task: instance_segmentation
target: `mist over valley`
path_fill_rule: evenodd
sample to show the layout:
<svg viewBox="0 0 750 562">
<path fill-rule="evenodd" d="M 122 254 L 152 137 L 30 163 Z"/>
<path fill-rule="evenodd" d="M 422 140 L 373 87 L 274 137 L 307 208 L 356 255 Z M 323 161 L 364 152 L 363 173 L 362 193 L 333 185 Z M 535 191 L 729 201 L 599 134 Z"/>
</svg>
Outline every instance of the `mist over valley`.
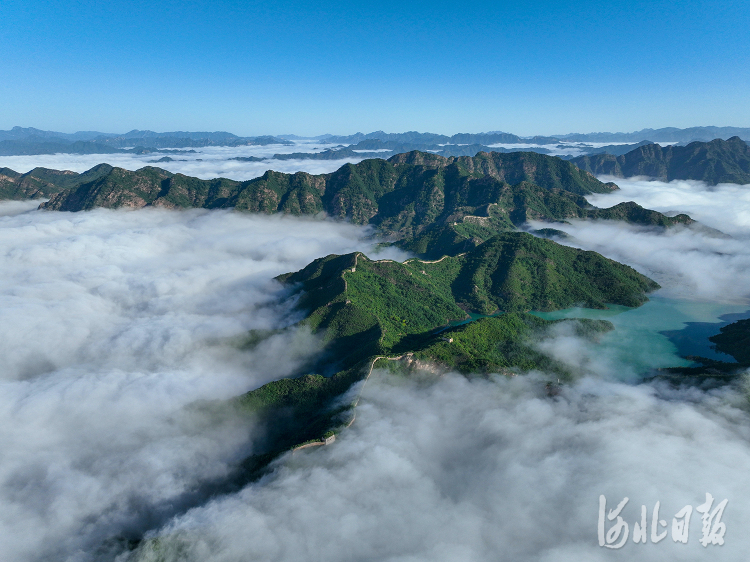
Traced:
<svg viewBox="0 0 750 562">
<path fill-rule="evenodd" d="M 645 210 L 541 222 L 529 210 L 523 223 L 487 223 L 484 230 L 455 230 L 455 236 L 477 236 L 476 249 L 432 263 L 413 258 L 419 246 L 383 244 L 383 229 L 314 215 L 256 214 L 228 209 L 100 208 L 74 213 L 38 209 L 39 200 L 0 202 L 2 268 L 4 456 L 0 462 L 3 550 L 10 559 L 131 560 L 299 560 L 311 552 L 332 560 L 395 558 L 408 551 L 414 560 L 573 559 L 601 557 L 595 529 L 599 494 L 614 502 L 630 497 L 625 519 L 636 522 L 639 506 L 659 502 L 670 517 L 686 504 L 698 505 L 706 492 L 728 500 L 726 545 L 710 552 L 714 559 L 742 560 L 743 538 L 732 532 L 750 521 L 743 501 L 750 429 L 745 365 L 706 339 L 750 313 L 747 238 L 750 226 L 746 185 L 601 177 L 604 183 L 565 170 L 559 196 L 574 197 L 570 189 L 583 189 L 589 204 L 605 210 L 629 201 Z M 578 308 L 550 278 L 515 301 L 489 276 L 477 297 L 462 293 L 461 278 L 477 266 L 506 268 L 508 288 L 531 272 L 546 276 L 526 255 L 541 252 L 569 277 L 588 271 L 570 247 L 592 250 L 625 266 L 601 264 L 598 276 L 617 278 L 626 292 L 650 277 L 645 305 L 637 293 L 607 293 L 594 284 L 584 290 Z M 421 308 L 380 300 L 377 275 L 410 292 L 429 286 L 437 299 Z M 707 552 L 694 538 L 688 546 L 666 540 L 643 554 L 644 559 L 704 560 Z M 380 338 L 368 339 L 342 311 L 377 312 L 385 305 L 405 319 L 379 318 Z M 458 321 L 465 312 L 452 303 L 485 314 L 424 331 L 435 320 L 417 319 L 441 306 Z M 337 438 L 332 445 L 290 452 L 289 447 L 317 440 L 327 428 Z M 338 267 L 347 283 L 343 291 L 318 273 Z M 499 177 L 510 179 L 512 161 L 520 156 L 498 155 Z M 456 276 L 451 293 L 443 293 L 445 276 Z M 342 347 L 347 333 L 360 334 Z M 396 361 L 371 359 L 377 353 Z"/>
</svg>

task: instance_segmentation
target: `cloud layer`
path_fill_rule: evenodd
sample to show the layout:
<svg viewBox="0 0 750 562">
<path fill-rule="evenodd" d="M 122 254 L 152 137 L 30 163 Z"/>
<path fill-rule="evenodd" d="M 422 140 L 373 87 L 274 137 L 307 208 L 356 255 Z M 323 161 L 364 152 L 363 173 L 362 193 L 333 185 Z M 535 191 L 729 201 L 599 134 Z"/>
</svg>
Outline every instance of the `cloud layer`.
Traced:
<svg viewBox="0 0 750 562">
<path fill-rule="evenodd" d="M 144 210 L 135 212 L 100 210 L 79 214 L 28 211 L 23 205 L 2 203 L 0 209 L 0 381 L 0 556 L 3 560 L 88 559 L 107 537 L 144 531 L 189 502 L 202 482 L 224 477 L 235 461 L 246 456 L 253 428 L 234 419 L 212 417 L 187 406 L 198 400 L 224 400 L 288 374 L 319 347 L 311 335 L 295 331 L 274 336 L 255 352 L 242 351 L 232 343 L 250 329 L 274 329 L 289 322 L 288 310 L 275 304 L 279 289 L 271 277 L 303 266 L 316 257 L 371 247 L 362 239 L 369 231 L 345 224 L 225 212 Z"/>
<path fill-rule="evenodd" d="M 675 180 L 671 182 L 652 181 L 647 179 L 635 178 L 625 179 L 608 176 L 598 178 L 603 181 L 614 181 L 621 189 L 609 194 L 587 196 L 588 201 L 599 207 L 608 207 L 623 201 L 635 201 L 644 207 L 666 213 L 685 213 L 708 226 L 732 235 L 746 235 L 750 230 L 750 185 L 724 184 L 709 186 L 703 182 L 691 180 Z"/>
<path fill-rule="evenodd" d="M 186 513 L 162 531 L 158 550 L 146 545 L 134 559 L 153 560 L 157 551 L 166 560 L 237 561 L 241 560 L 428 561 L 544 560 L 556 562 L 611 559 L 613 553 L 597 544 L 598 496 L 604 493 L 611 509 L 626 496 L 630 500 L 622 514 L 631 529 L 640 518 L 640 506 L 646 504 L 650 517 L 656 501 L 662 502 L 660 516 L 669 522 L 684 505 L 700 506 L 707 492 L 730 502 L 723 519 L 728 529 L 725 546 L 705 549 L 698 543 L 702 533 L 697 513 L 692 521 L 688 545 L 675 544 L 670 537 L 659 544 L 625 544 L 621 553 L 628 560 L 744 560 L 747 543 L 743 531 L 750 522 L 750 509 L 744 499 L 750 479 L 745 468 L 750 460 L 750 424 L 739 395 L 729 390 L 708 394 L 657 386 L 633 387 L 586 378 L 554 398 L 547 397 L 537 377 L 471 381 L 454 374 L 435 380 L 402 380 L 379 372 L 367 385 L 355 424 L 331 447 L 288 457 L 280 464 L 274 479 Z"/>
<path fill-rule="evenodd" d="M 356 163 L 362 159 L 352 158 L 337 160 L 278 160 L 271 158 L 275 154 L 285 154 L 297 152 L 319 152 L 331 145 L 298 141 L 295 145 L 244 146 L 234 147 L 205 147 L 192 149 L 196 153 L 172 154 L 153 153 L 145 155 L 127 154 L 96 154 L 86 155 L 64 154 L 24 156 L 8 156 L 0 157 L 0 167 L 7 167 L 21 173 L 25 173 L 38 166 L 54 169 L 71 170 L 80 173 L 90 169 L 99 163 L 104 163 L 130 170 L 136 170 L 145 166 L 154 166 L 170 171 L 204 179 L 223 177 L 240 181 L 248 180 L 260 176 L 269 169 L 287 173 L 303 171 L 315 174 L 328 173 L 336 170 L 348 162 Z M 244 162 L 231 159 L 237 157 L 248 157 L 265 158 L 263 162 Z M 171 162 L 151 162 L 164 156 L 168 156 L 175 160 Z"/>
<path fill-rule="evenodd" d="M 572 221 L 568 224 L 553 224 L 556 229 L 563 230 L 576 239 L 564 243 L 596 251 L 610 258 L 630 265 L 659 282 L 664 288 L 660 295 L 723 302 L 743 303 L 750 297 L 750 186 L 727 184 L 710 187 L 701 182 L 689 181 L 675 181 L 668 183 L 635 179 L 631 180 L 615 179 L 622 190 L 610 194 L 589 196 L 588 200 L 594 205 L 608 207 L 623 201 L 635 201 L 643 206 L 669 214 L 687 213 L 707 227 L 722 231 L 714 233 L 699 226 L 687 228 L 676 227 L 667 230 L 648 228 L 610 221 Z M 530 226 L 537 228 L 550 225 L 533 221 Z"/>
</svg>

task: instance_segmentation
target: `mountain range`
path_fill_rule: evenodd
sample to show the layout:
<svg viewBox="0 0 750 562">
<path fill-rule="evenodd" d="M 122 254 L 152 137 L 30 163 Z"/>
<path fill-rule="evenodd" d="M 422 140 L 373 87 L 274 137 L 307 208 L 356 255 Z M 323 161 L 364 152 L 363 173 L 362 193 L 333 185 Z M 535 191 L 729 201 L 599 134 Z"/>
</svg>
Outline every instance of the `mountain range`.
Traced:
<svg viewBox="0 0 750 562">
<path fill-rule="evenodd" d="M 521 136 L 510 133 L 497 131 L 474 134 L 461 133 L 450 136 L 431 133 L 421 133 L 413 131 L 402 133 L 388 133 L 377 131 L 367 134 L 359 133 L 343 136 L 325 135 L 314 138 L 330 143 L 352 144 L 371 139 L 377 139 L 384 142 L 436 144 L 515 144 L 519 143 L 538 144 L 556 144 L 560 142 L 609 143 L 636 143 L 649 139 L 654 142 L 687 143 L 693 141 L 707 141 L 718 138 L 727 139 L 734 135 L 750 141 L 750 128 L 705 126 L 705 127 L 645 129 L 628 133 L 612 133 L 608 132 L 592 133 L 573 133 L 545 136 Z"/>
<path fill-rule="evenodd" d="M 302 172 L 291 174 L 269 171 L 260 177 L 242 182 L 222 178 L 203 180 L 148 166 L 134 172 L 102 164 L 82 174 L 38 168 L 24 174 L 0 168 L 0 196 L 11 199 L 50 198 L 42 207 L 49 210 L 78 211 L 102 207 L 232 208 L 253 212 L 313 215 L 324 213 L 336 219 L 373 225 L 382 239 L 426 257 L 466 251 L 502 231 L 516 229 L 531 219 L 559 221 L 574 218 L 594 218 L 626 220 L 634 223 L 666 226 L 693 221 L 685 215 L 670 217 L 644 209 L 632 202 L 601 210 L 589 205 L 584 196 L 593 193 L 608 193 L 618 188 L 614 183 L 605 184 L 566 160 L 534 153 L 481 153 L 474 157 L 445 157 L 417 151 L 394 156 L 387 160 L 375 159 L 345 165 L 330 174 L 314 175 Z"/>
<path fill-rule="evenodd" d="M 708 141 L 716 138 L 727 139 L 735 135 L 750 141 L 750 128 L 726 127 L 693 127 L 685 129 L 670 128 L 648 129 L 630 133 L 574 133 L 550 136 L 538 136 L 524 137 L 507 132 L 463 133 L 448 135 L 415 132 L 387 133 L 380 131 L 341 136 L 325 135 L 309 138 L 328 144 L 339 144 L 342 151 L 330 151 L 336 154 L 301 152 L 296 158 L 325 159 L 362 157 L 362 154 L 348 154 L 344 149 L 361 150 L 374 149 L 374 144 L 366 141 L 377 141 L 383 145 L 377 149 L 387 148 L 392 151 L 385 156 L 416 150 L 429 150 L 445 156 L 473 156 L 480 151 L 489 151 L 493 144 L 515 144 L 536 145 L 525 149 L 547 154 L 546 145 L 564 145 L 568 143 L 629 143 L 634 148 L 640 142 L 664 142 L 685 144 L 692 141 Z M 191 148 L 210 146 L 243 146 L 247 145 L 292 144 L 291 140 L 305 140 L 304 136 L 288 135 L 243 137 L 223 131 L 209 132 L 176 131 L 159 133 L 148 130 L 133 130 L 126 133 L 104 133 L 93 131 L 80 131 L 72 134 L 31 128 L 14 127 L 10 130 L 0 131 L 0 155 L 30 155 L 60 153 L 86 154 L 113 153 L 125 148 L 142 147 L 146 149 Z M 611 145 L 603 148 L 578 144 L 575 148 L 587 154 L 602 152 L 618 155 L 623 153 L 620 145 Z M 290 159 L 290 155 L 276 154 L 277 159 Z M 494 147 L 497 151 L 522 149 Z M 385 155 L 363 155 L 381 158 Z"/>
<path fill-rule="evenodd" d="M 746 141 L 750 141 L 750 128 L 704 126 L 700 127 L 678 128 L 670 127 L 655 129 L 648 128 L 629 133 L 611 133 L 607 132 L 582 134 L 578 133 L 555 135 L 559 139 L 571 142 L 623 142 L 627 143 L 650 139 L 655 142 L 684 143 L 695 141 L 709 141 L 717 138 L 728 139 L 734 136 L 738 136 Z"/>
<path fill-rule="evenodd" d="M 609 175 L 617 177 L 645 176 L 664 181 L 676 179 L 690 179 L 704 181 L 712 186 L 718 183 L 750 184 L 750 147 L 736 135 L 727 140 L 715 139 L 709 142 L 694 141 L 686 146 L 675 145 L 661 146 L 648 140 L 633 144 L 590 147 L 587 155 L 575 157 L 564 157 L 579 167 L 595 175 Z M 331 149 L 317 153 L 291 153 L 274 155 L 274 159 L 284 160 L 293 159 L 334 160 L 349 158 L 384 158 L 411 151 L 426 151 L 446 157 L 473 156 L 483 152 L 511 153 L 516 152 L 534 152 L 547 155 L 551 150 L 540 146 L 527 148 L 514 148 L 492 147 L 477 144 L 463 145 L 448 145 L 409 143 L 392 140 L 365 139 L 352 146 Z"/>
<path fill-rule="evenodd" d="M 134 152 L 138 153 L 153 152 L 159 149 L 216 146 L 235 146 L 281 144 L 294 144 L 287 140 L 269 136 L 242 137 L 226 132 L 188 132 L 182 131 L 159 133 L 146 130 L 134 130 L 124 134 L 103 133 L 87 131 L 69 134 L 32 128 L 13 127 L 13 129 L 0 132 L 0 156 L 19 155 L 34 155 L 59 153 L 82 154 L 105 154 Z"/>
<path fill-rule="evenodd" d="M 300 152 L 280 154 L 274 154 L 272 159 L 281 160 L 338 160 L 350 158 L 388 158 L 397 154 L 415 151 L 426 151 L 446 157 L 457 156 L 474 156 L 480 152 L 497 152 L 501 153 L 520 152 L 534 152 L 542 154 L 549 154 L 550 150 L 543 147 L 531 147 L 515 148 L 493 147 L 481 144 L 442 144 L 426 142 L 420 142 L 382 141 L 378 139 L 366 139 L 349 146 L 342 145 L 319 152 Z"/>
<path fill-rule="evenodd" d="M 274 381 L 231 400 L 195 406 L 226 415 L 227 410 L 247 416 L 258 429 L 252 439 L 252 455 L 239 464 L 236 481 L 244 483 L 261 476 L 274 459 L 286 451 L 327 443 L 354 421 L 358 399 L 354 384 L 367 379 L 376 367 L 404 376 L 435 376 L 451 370 L 470 376 L 515 376 L 532 370 L 544 374 L 539 396 L 555 396 L 559 384 L 577 376 L 568 366 L 544 352 L 544 341 L 562 331 L 594 341 L 615 327 L 607 321 L 572 319 L 549 322 L 532 313 L 581 306 L 603 309 L 612 304 L 639 307 L 659 285 L 634 269 L 591 251 L 582 251 L 521 230 L 529 219 L 563 221 L 569 219 L 610 219 L 662 228 L 693 224 L 688 215 L 666 216 L 628 201 L 604 210 L 587 204 L 586 195 L 616 191 L 615 183 L 605 183 L 593 176 L 607 164 L 610 172 L 647 174 L 668 179 L 676 174 L 699 174 L 704 181 L 742 179 L 747 171 L 748 147 L 738 138 L 674 147 L 646 144 L 621 156 L 607 155 L 576 163 L 536 152 L 480 152 L 474 156 L 443 156 L 418 150 L 347 164 L 329 174 L 266 172 L 263 176 L 243 182 L 221 178 L 203 180 L 149 166 L 133 172 L 103 163 L 83 173 L 36 168 L 24 174 L 0 168 L 0 199 L 49 199 L 41 209 L 79 212 L 100 207 L 232 208 L 242 211 L 330 217 L 362 225 L 372 225 L 384 244 L 396 244 L 418 255 L 403 262 L 370 259 L 360 252 L 318 258 L 299 271 L 278 275 L 279 296 L 300 320 L 285 330 L 306 329 L 322 341 L 323 350 L 289 377 Z M 729 326 L 712 341 L 746 365 L 749 326 L 746 322 Z M 251 331 L 237 345 L 247 350 L 264 344 L 270 332 Z M 360 146 L 377 146 L 398 141 L 365 139 Z M 720 366 L 728 372 L 736 372 L 737 364 Z M 560 233 L 536 232 L 546 236 Z"/>
<path fill-rule="evenodd" d="M 694 142 L 684 146 L 661 146 L 657 144 L 646 144 L 620 156 L 605 154 L 578 157 L 571 160 L 578 167 L 595 175 L 607 175 L 619 177 L 645 176 L 664 181 L 683 179 L 700 180 L 712 185 L 727 183 L 750 184 L 750 147 L 736 135 L 728 140 L 715 139 L 709 142 Z"/>
</svg>

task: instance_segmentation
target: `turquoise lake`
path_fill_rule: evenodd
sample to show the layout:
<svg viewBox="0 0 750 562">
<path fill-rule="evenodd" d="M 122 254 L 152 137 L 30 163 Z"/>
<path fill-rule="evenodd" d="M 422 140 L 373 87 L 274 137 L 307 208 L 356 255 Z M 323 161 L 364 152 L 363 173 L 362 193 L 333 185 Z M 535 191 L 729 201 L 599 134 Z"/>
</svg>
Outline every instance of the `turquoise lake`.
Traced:
<svg viewBox="0 0 750 562">
<path fill-rule="evenodd" d="M 603 336 L 599 344 L 616 360 L 630 367 L 639 374 L 644 374 L 655 368 L 685 366 L 694 364 L 683 357 L 690 355 L 696 355 L 727 362 L 735 362 L 731 356 L 715 351 L 707 337 L 718 334 L 721 327 L 737 320 L 750 317 L 750 309 L 747 304 L 731 304 L 690 301 L 651 296 L 649 302 L 637 308 L 612 305 L 606 310 L 574 308 L 550 312 L 531 312 L 537 316 L 549 320 L 572 318 L 604 319 L 614 323 L 615 330 Z"/>
</svg>

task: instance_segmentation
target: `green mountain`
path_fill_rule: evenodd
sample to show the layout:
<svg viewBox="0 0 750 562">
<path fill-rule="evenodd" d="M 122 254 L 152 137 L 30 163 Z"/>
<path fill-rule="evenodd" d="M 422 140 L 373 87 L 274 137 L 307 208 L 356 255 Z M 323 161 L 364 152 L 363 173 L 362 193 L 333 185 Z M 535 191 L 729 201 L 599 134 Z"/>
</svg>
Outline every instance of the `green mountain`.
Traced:
<svg viewBox="0 0 750 562">
<path fill-rule="evenodd" d="M 615 184 L 606 184 L 562 159 L 534 153 L 480 153 L 474 157 L 446 157 L 416 151 L 397 155 L 387 160 L 374 159 L 345 165 L 331 174 L 313 175 L 302 172 L 291 174 L 269 171 L 259 178 L 243 182 L 224 179 L 202 180 L 148 166 L 135 172 L 103 165 L 79 175 L 68 172 L 57 172 L 61 182 L 55 183 L 49 170 L 44 185 L 35 191 L 21 185 L 26 181 L 8 171 L 2 189 L 7 198 L 52 197 L 41 207 L 49 210 L 77 211 L 103 207 L 126 207 L 161 206 L 171 208 L 232 208 L 253 212 L 315 215 L 324 212 L 333 218 L 375 226 L 383 239 L 426 257 L 434 257 L 468 250 L 502 231 L 515 229 L 530 219 L 561 221 L 573 218 L 590 218 L 624 220 L 640 224 L 668 226 L 678 223 L 688 224 L 693 221 L 686 215 L 670 217 L 644 209 L 633 203 L 624 203 L 608 209 L 598 209 L 589 205 L 584 196 L 591 193 L 606 193 L 618 188 Z M 36 170 L 23 177 L 39 175 Z"/>
<path fill-rule="evenodd" d="M 722 183 L 731 183 L 746 184 L 750 183 L 750 147 L 736 135 L 728 140 L 715 139 L 709 142 L 693 142 L 685 146 L 670 146 L 662 147 L 657 144 L 650 144 L 639 147 L 623 155 L 617 156 L 606 154 L 579 157 L 569 160 L 582 169 L 596 175 L 609 175 L 617 177 L 648 176 L 664 181 L 679 179 L 701 180 L 711 185 Z"/>
<path fill-rule="evenodd" d="M 276 421 L 281 416 L 285 422 L 269 428 L 277 452 L 320 435 L 351 418 L 348 405 L 336 399 L 354 383 L 364 378 L 375 364 L 406 374 L 415 370 L 456 370 L 467 373 L 499 372 L 509 374 L 538 368 L 561 378 L 572 377 L 567 368 L 541 353 L 534 345 L 553 323 L 525 313 L 530 310 L 552 310 L 576 305 L 603 308 L 607 302 L 637 307 L 646 300 L 645 294 L 659 285 L 628 267 L 591 252 L 584 252 L 517 231 L 496 236 L 467 253 L 431 262 L 414 259 L 401 263 L 388 260 L 373 261 L 360 253 L 319 258 L 300 271 L 279 276 L 278 280 L 293 290 L 288 298 L 297 298 L 297 307 L 307 316 L 299 323 L 322 337 L 325 347 L 321 358 L 306 371 L 318 373 L 272 382 L 237 399 L 239 406 Z M 613 328 L 608 322 L 570 321 L 580 335 L 590 337 Z M 260 338 L 251 337 L 254 346 Z"/>
<path fill-rule="evenodd" d="M 484 318 L 438 332 L 429 333 L 415 341 L 410 349 L 394 350 L 392 356 L 368 356 L 356 363 L 338 364 L 340 370 L 329 376 L 310 374 L 274 381 L 231 401 L 240 412 L 250 414 L 264 429 L 264 439 L 255 446 L 256 455 L 246 461 L 245 466 L 257 471 L 279 454 L 299 445 L 320 441 L 325 435 L 338 432 L 352 420 L 356 399 L 342 400 L 342 396 L 356 383 L 367 377 L 373 368 L 384 368 L 404 377 L 421 370 L 433 374 L 451 370 L 474 376 L 493 373 L 514 375 L 536 369 L 552 374 L 557 378 L 569 380 L 573 376 L 564 365 L 540 352 L 535 344 L 551 336 L 549 328 L 556 324 L 568 324 L 577 335 L 591 339 L 614 328 L 606 321 L 572 319 L 550 322 L 529 314 L 511 312 L 498 317 Z"/>
<path fill-rule="evenodd" d="M 474 192 L 497 186 L 512 185 L 527 181 L 549 190 L 561 190 L 580 195 L 609 192 L 617 188 L 614 184 L 605 184 L 562 159 L 531 153 L 481 153 L 474 157 L 446 157 L 415 151 L 383 160 L 368 160 L 355 164 L 346 164 L 333 173 L 314 176 L 303 172 L 291 174 L 269 171 L 261 177 L 244 182 L 221 179 L 201 180 L 148 167 L 134 172 L 118 169 L 99 181 L 82 183 L 72 192 L 55 198 L 45 206 L 50 210 L 84 210 L 97 207 L 160 205 L 174 207 L 236 207 L 241 210 L 301 214 L 324 211 L 335 217 L 346 218 L 362 224 L 376 216 L 383 196 L 430 197 L 434 191 L 434 204 L 445 207 L 440 201 L 455 191 L 457 196 L 477 200 Z M 217 181 L 223 185 L 222 189 L 214 190 Z M 456 199 L 455 203 L 463 205 L 463 201 Z"/>
<path fill-rule="evenodd" d="M 0 168 L 0 199 L 22 200 L 27 199 L 47 198 L 62 192 L 66 192 L 82 183 L 90 183 L 111 174 L 114 168 L 107 164 L 101 164 L 81 174 L 69 171 L 61 171 L 38 167 L 24 174 L 20 174 L 7 168 Z"/>
<path fill-rule="evenodd" d="M 395 365 L 400 372 L 422 369 L 434 372 L 450 370 L 469 375 L 496 373 L 511 375 L 536 369 L 557 375 L 568 380 L 574 376 L 563 364 L 542 353 L 532 344 L 548 338 L 550 325 L 564 323 L 571 325 L 573 333 L 579 337 L 596 340 L 600 334 L 613 330 L 614 326 L 609 321 L 580 319 L 551 323 L 529 314 L 508 313 L 499 317 L 481 318 L 440 333 L 416 346 L 413 352 L 407 352 L 401 365 Z"/>
<path fill-rule="evenodd" d="M 427 262 L 415 259 L 400 263 L 388 260 L 372 261 L 359 253 L 317 259 L 301 271 L 279 277 L 283 283 L 294 285 L 303 291 L 298 305 L 301 309 L 311 311 L 306 323 L 315 331 L 325 328 L 326 340 L 344 342 L 334 355 L 343 358 L 352 353 L 366 356 L 388 353 L 414 336 L 468 317 L 467 313 L 490 315 L 504 312 L 549 311 L 580 305 L 592 308 L 605 308 L 607 303 L 638 306 L 647 300 L 644 293 L 657 289 L 658 285 L 629 267 L 610 260 L 594 252 L 583 251 L 520 232 L 506 232 L 490 239 L 464 254 Z"/>
</svg>

